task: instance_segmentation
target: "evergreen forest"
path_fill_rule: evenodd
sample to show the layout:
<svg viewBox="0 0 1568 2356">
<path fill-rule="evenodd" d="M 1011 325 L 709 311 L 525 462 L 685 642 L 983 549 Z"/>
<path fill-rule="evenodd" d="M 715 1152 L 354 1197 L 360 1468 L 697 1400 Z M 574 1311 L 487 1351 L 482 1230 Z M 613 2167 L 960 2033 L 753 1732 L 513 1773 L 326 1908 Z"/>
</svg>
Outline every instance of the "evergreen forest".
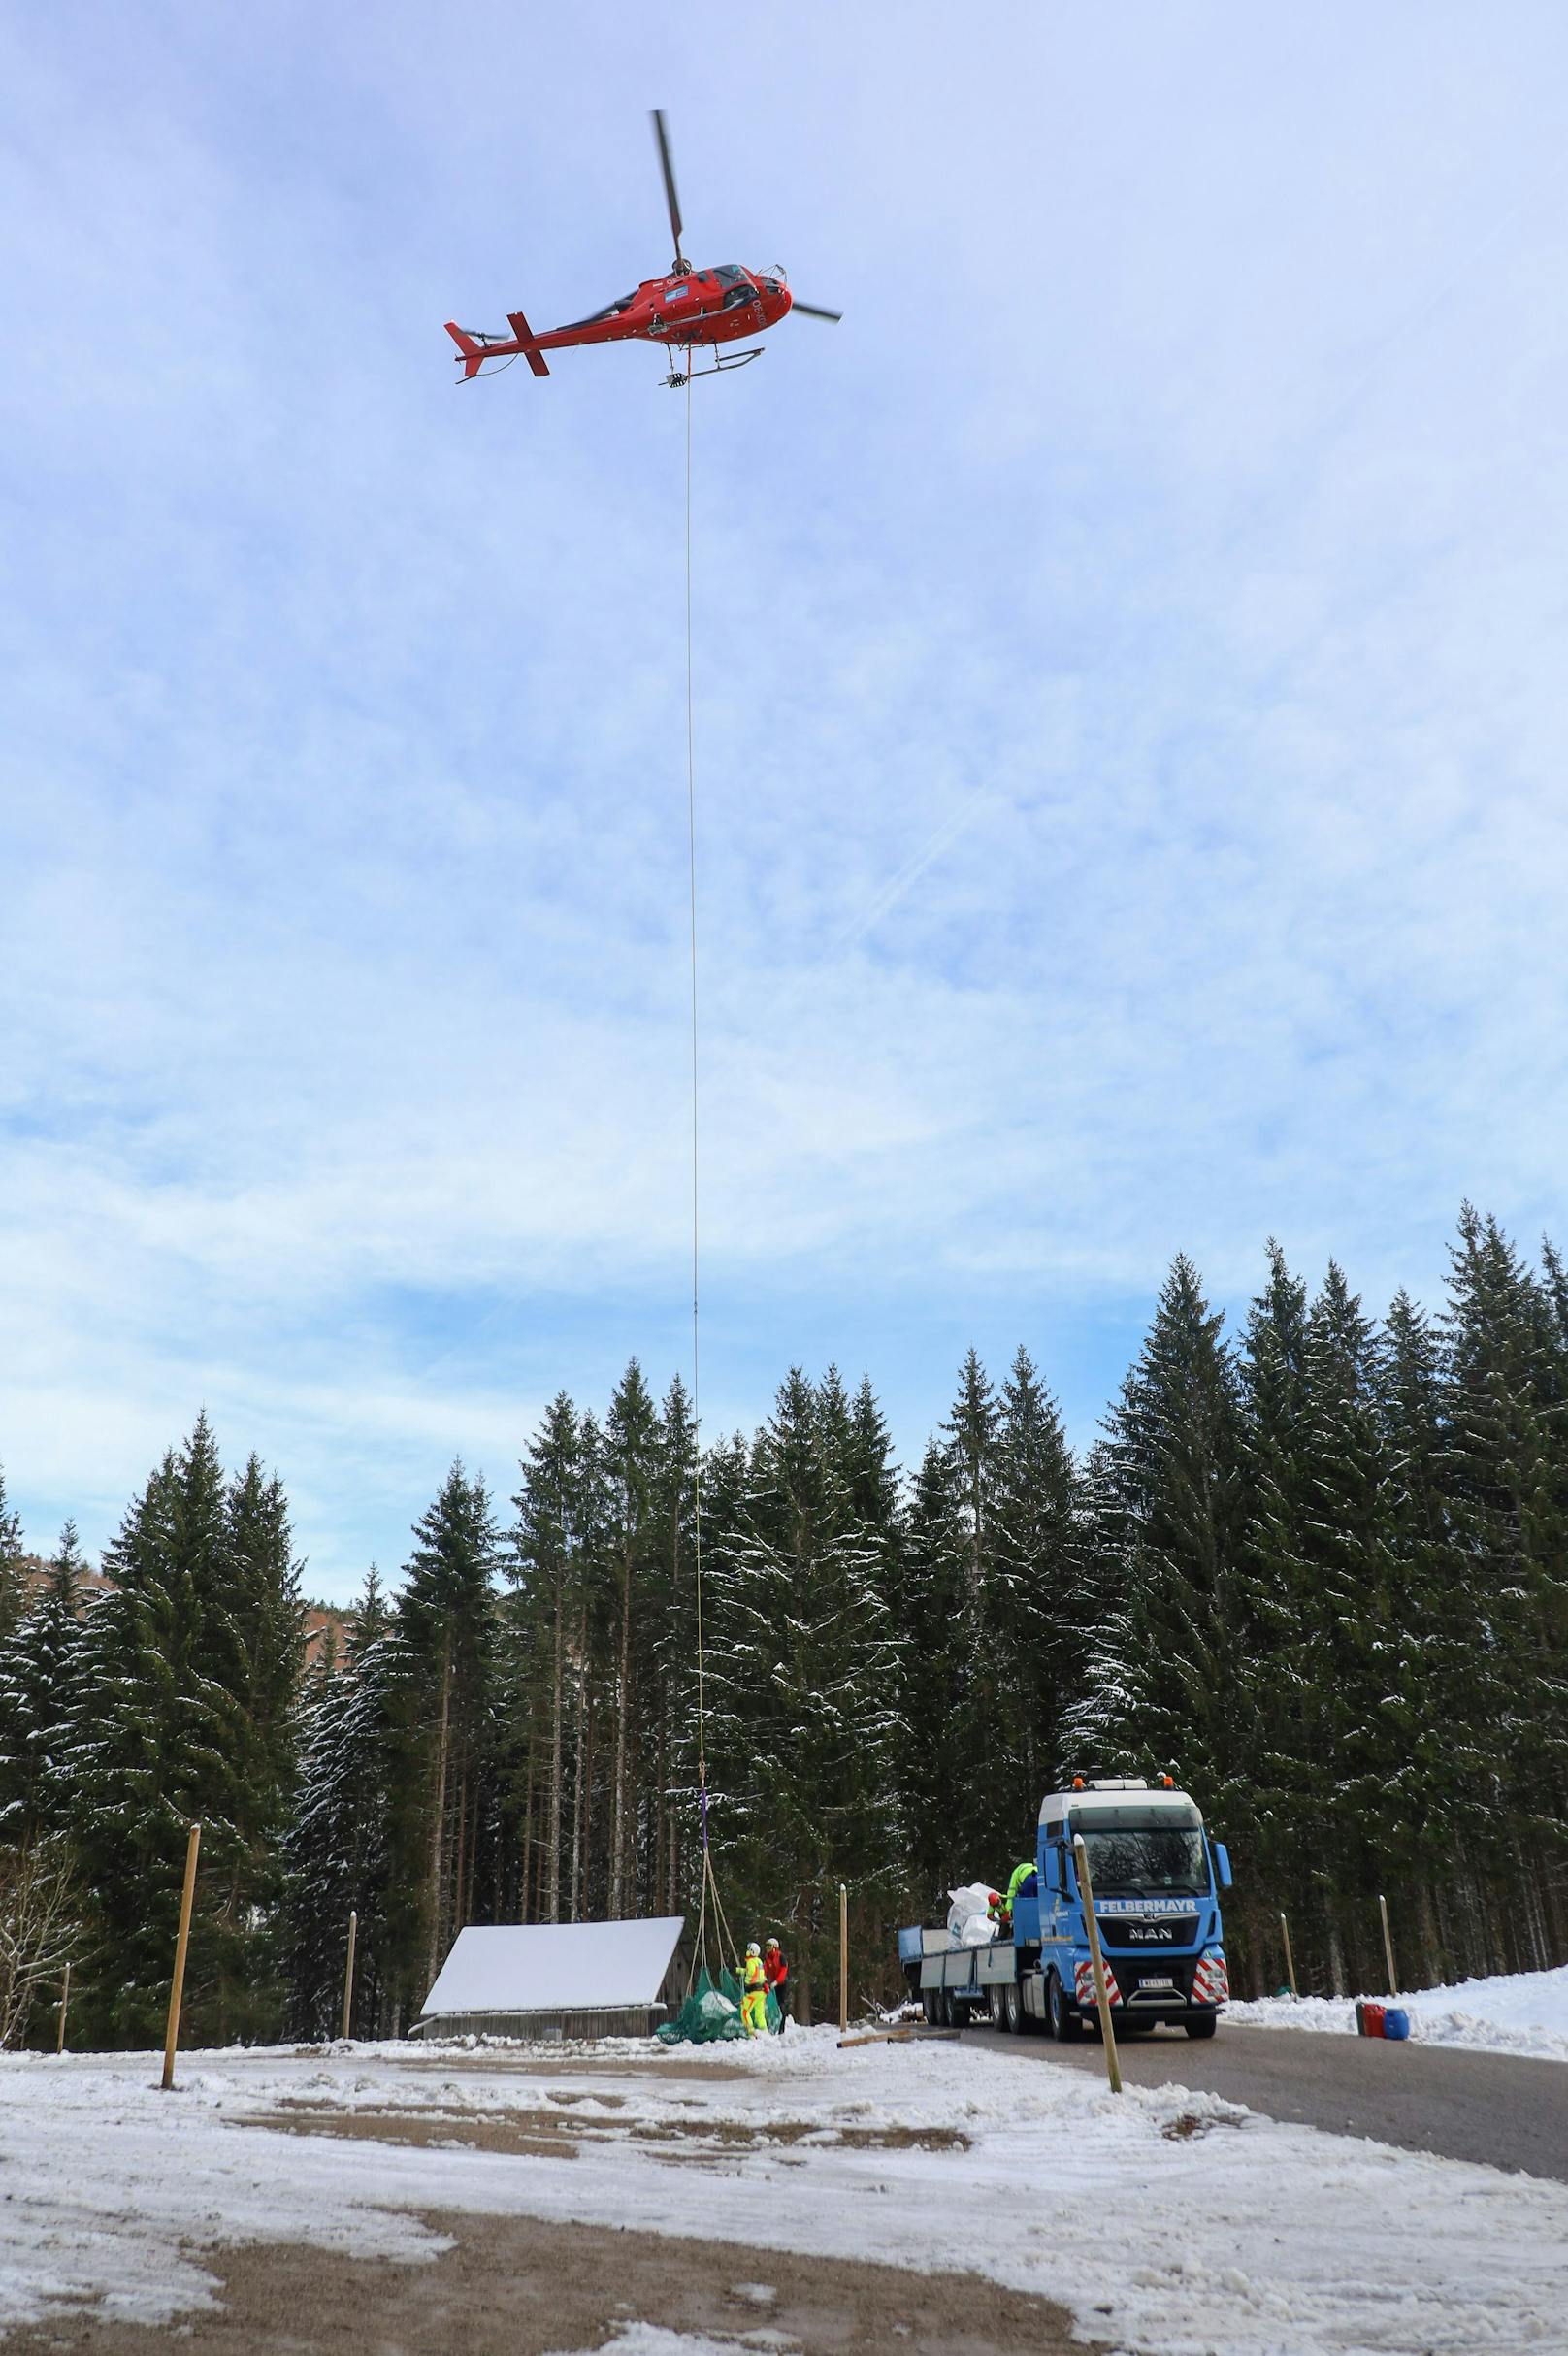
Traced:
<svg viewBox="0 0 1568 2356">
<path fill-rule="evenodd" d="M 949 1884 L 1006 1876 L 1032 1848 L 1039 1798 L 1064 1775 L 1173 1772 L 1232 1853 L 1225 1938 L 1237 1995 L 1278 1986 L 1284 1911 L 1303 1988 L 1326 1993 L 1383 1986 L 1377 1894 L 1386 1892 L 1407 1985 L 1568 1961 L 1568 1266 L 1549 1242 L 1535 1261 L 1466 1205 L 1440 1309 L 1399 1295 L 1377 1321 L 1332 1262 L 1315 1291 L 1270 1246 L 1264 1286 L 1231 1333 L 1185 1257 L 1172 1264 L 1137 1357 L 1087 1451 L 1071 1451 L 1044 1373 L 1022 1347 L 1004 1372 L 968 1356 L 918 1464 L 900 1467 L 871 1382 L 789 1370 L 761 1429 L 699 1443 L 681 1380 L 657 1394 L 634 1360 L 606 1402 L 555 1397 L 500 1489 L 454 1462 L 414 1529 L 396 1583 L 368 1573 L 343 1651 L 306 1667 L 302 1566 L 283 1485 L 254 1458 L 229 1473 L 206 1418 L 152 1471 L 102 1557 L 110 1587 L 85 1600 L 82 1550 L 68 1522 L 40 1579 L 0 1482 L 0 2039 L 50 2040 L 61 1958 L 72 1961 L 72 2043 L 133 2045 L 161 2039 L 188 1821 L 204 1826 L 185 2004 L 189 2042 L 336 2035 L 349 1910 L 358 1914 L 357 2035 L 404 2032 L 462 1925 L 697 1912 L 700 1723 L 716 1875 L 735 1934 L 783 1938 L 803 2018 L 836 2005 L 837 1885 L 848 1884 L 856 2001 L 896 1993 L 895 1926 L 943 1917 Z"/>
</svg>

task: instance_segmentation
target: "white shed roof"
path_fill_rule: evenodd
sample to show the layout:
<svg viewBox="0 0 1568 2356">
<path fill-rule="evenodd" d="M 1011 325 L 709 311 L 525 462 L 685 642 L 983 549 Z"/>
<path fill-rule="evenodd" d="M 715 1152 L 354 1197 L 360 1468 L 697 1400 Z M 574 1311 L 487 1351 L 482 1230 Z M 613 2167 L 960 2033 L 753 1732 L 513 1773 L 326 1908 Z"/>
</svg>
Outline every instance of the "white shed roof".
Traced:
<svg viewBox="0 0 1568 2356">
<path fill-rule="evenodd" d="M 424 2005 L 424 2015 L 602 2010 L 656 2003 L 685 1919 L 677 1916 L 594 1923 L 533 1925 L 470 1926 L 460 1932 Z"/>
</svg>

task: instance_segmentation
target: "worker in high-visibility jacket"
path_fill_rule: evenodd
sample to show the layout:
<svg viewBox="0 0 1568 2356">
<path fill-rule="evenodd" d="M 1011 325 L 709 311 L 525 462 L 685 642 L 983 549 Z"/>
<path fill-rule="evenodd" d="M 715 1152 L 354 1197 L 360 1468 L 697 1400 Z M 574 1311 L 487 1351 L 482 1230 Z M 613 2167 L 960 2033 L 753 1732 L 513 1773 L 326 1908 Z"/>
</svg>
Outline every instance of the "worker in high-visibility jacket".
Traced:
<svg viewBox="0 0 1568 2356">
<path fill-rule="evenodd" d="M 1036 1868 L 1033 1859 L 1026 1859 L 1016 1866 L 1011 1876 L 1006 1896 L 1006 1905 L 1010 1914 L 1019 1896 L 1037 1893 L 1038 1885 Z"/>
<path fill-rule="evenodd" d="M 783 2034 L 788 2018 L 788 1964 L 775 1935 L 767 1941 L 763 1961 L 769 1993 L 773 1996 L 778 2013 L 777 2032 Z"/>
<path fill-rule="evenodd" d="M 748 2036 L 767 2033 L 766 2007 L 768 1984 L 759 1945 L 754 1941 L 748 1945 L 743 1972 L 742 2023 Z"/>
</svg>

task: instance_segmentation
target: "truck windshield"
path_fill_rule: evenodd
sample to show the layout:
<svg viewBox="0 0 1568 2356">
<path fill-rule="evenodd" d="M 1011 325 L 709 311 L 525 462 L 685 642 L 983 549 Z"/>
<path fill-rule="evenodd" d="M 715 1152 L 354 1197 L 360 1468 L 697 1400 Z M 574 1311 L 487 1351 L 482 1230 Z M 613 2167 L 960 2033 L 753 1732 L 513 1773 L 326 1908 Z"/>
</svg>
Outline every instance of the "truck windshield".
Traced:
<svg viewBox="0 0 1568 2356">
<path fill-rule="evenodd" d="M 1194 1808 L 1184 1824 L 1185 1810 L 1155 1811 L 1123 1806 L 1075 1818 L 1072 1829 L 1084 1835 L 1095 1895 L 1208 1894 L 1210 1884 L 1204 1843 Z"/>
</svg>

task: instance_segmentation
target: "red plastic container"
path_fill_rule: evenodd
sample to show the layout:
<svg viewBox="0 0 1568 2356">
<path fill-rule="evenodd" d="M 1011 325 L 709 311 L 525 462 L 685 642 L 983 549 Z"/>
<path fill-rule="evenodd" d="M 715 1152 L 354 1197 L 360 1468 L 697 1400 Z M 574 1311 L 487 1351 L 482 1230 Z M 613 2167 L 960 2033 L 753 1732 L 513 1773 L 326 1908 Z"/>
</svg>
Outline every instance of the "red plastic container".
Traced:
<svg viewBox="0 0 1568 2356">
<path fill-rule="evenodd" d="M 1356 2010 L 1358 2036 L 1384 2038 L 1386 2034 L 1386 2007 L 1383 2003 L 1369 2000 L 1357 2000 Z"/>
</svg>

